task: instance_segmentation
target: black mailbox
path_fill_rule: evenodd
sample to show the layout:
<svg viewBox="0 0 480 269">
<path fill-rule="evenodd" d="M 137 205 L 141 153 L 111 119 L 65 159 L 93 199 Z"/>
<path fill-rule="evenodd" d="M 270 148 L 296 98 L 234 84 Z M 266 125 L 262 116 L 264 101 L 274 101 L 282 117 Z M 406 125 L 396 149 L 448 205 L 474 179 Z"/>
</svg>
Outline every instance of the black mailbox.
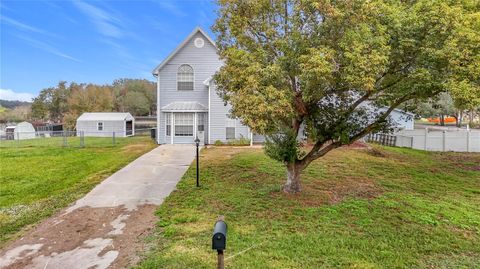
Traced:
<svg viewBox="0 0 480 269">
<path fill-rule="evenodd" d="M 222 250 L 222 251 L 226 249 L 226 245 L 227 227 L 226 223 L 220 220 L 215 223 L 212 240 L 212 249 L 217 250 Z"/>
</svg>

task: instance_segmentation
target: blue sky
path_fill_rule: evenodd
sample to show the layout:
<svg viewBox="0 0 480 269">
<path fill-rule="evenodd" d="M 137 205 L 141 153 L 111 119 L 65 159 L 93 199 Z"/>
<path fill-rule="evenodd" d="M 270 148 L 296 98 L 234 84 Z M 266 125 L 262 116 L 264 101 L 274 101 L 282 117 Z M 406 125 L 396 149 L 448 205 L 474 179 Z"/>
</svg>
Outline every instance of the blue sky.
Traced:
<svg viewBox="0 0 480 269">
<path fill-rule="evenodd" d="M 0 99 L 16 99 L 27 100 L 36 95 L 41 89 L 55 86 L 60 80 L 102 84 L 109 83 L 118 78 L 144 78 L 154 81 L 150 71 L 157 65 L 198 25 L 211 34 L 210 26 L 214 23 L 216 6 L 212 1 L 191 0 L 173 1 L 166 0 L 138 1 L 43 1 L 1 0 L 0 5 Z"/>
</svg>

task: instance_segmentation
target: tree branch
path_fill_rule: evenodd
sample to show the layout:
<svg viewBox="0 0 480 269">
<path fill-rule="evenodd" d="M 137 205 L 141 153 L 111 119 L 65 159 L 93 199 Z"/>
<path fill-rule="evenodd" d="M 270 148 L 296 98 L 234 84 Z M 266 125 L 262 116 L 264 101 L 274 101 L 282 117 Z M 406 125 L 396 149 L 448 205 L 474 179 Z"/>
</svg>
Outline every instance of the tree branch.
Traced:
<svg viewBox="0 0 480 269">
<path fill-rule="evenodd" d="M 342 141 L 335 141 L 331 140 L 331 143 L 325 146 L 326 140 L 322 141 L 317 141 L 311 151 L 301 160 L 297 160 L 297 164 L 299 164 L 302 168 L 307 166 L 313 161 L 318 158 L 323 156 L 330 151 L 343 145 Z M 385 121 L 387 117 L 391 114 L 391 112 L 401 104 L 409 100 L 414 98 L 416 94 L 408 94 L 399 99 L 395 102 L 374 122 L 366 127 L 361 131 L 353 136 L 350 137 L 349 141 L 355 141 L 360 138 L 366 135 L 376 128 L 381 122 Z M 359 100 L 363 98 L 369 98 L 364 96 L 354 103 L 361 103 Z M 442 91 L 437 91 L 433 94 L 435 95 L 437 94 Z"/>
</svg>

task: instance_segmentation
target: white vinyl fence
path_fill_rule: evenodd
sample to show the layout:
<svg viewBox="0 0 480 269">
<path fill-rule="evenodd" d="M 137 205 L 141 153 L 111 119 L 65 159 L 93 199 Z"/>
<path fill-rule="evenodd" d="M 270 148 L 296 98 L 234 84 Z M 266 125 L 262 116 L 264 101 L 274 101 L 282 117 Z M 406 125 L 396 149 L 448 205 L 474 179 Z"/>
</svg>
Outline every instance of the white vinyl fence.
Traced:
<svg viewBox="0 0 480 269">
<path fill-rule="evenodd" d="M 403 130 L 393 134 L 397 137 L 395 146 L 406 147 L 423 150 L 432 151 L 438 151 L 469 152 L 480 152 L 480 130 L 464 130 L 460 129 L 452 130 L 431 130 L 427 129 L 407 130 Z"/>
</svg>

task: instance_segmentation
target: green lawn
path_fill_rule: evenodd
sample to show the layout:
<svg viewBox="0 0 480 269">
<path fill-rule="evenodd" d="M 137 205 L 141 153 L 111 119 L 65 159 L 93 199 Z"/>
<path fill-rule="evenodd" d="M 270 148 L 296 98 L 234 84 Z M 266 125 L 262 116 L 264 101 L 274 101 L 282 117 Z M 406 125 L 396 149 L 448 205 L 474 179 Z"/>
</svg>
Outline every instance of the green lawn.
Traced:
<svg viewBox="0 0 480 269">
<path fill-rule="evenodd" d="M 47 217 L 81 197 L 104 179 L 139 156 L 155 147 L 154 141 L 147 137 L 133 137 L 131 138 L 118 138 L 115 145 L 107 143 L 102 139 L 88 138 L 93 147 L 77 148 L 63 148 L 59 146 L 47 147 L 48 143 L 39 146 L 11 147 L 0 148 L 0 245 L 20 232 L 25 227 Z"/>
<path fill-rule="evenodd" d="M 139 268 L 215 268 L 216 254 L 211 248 L 211 236 L 213 225 L 218 215 L 225 215 L 229 230 L 225 258 L 226 268 L 480 268 L 480 154 L 436 153 L 396 148 L 386 148 L 375 146 L 374 150 L 337 149 L 321 160 L 314 162 L 303 174 L 304 192 L 298 195 L 286 195 L 279 191 L 284 178 L 284 169 L 280 164 L 267 158 L 261 150 L 222 148 L 204 149 L 201 154 L 201 188 L 195 188 L 195 165 L 190 168 L 175 190 L 158 210 L 158 229 L 148 240 L 152 247 Z"/>
</svg>

